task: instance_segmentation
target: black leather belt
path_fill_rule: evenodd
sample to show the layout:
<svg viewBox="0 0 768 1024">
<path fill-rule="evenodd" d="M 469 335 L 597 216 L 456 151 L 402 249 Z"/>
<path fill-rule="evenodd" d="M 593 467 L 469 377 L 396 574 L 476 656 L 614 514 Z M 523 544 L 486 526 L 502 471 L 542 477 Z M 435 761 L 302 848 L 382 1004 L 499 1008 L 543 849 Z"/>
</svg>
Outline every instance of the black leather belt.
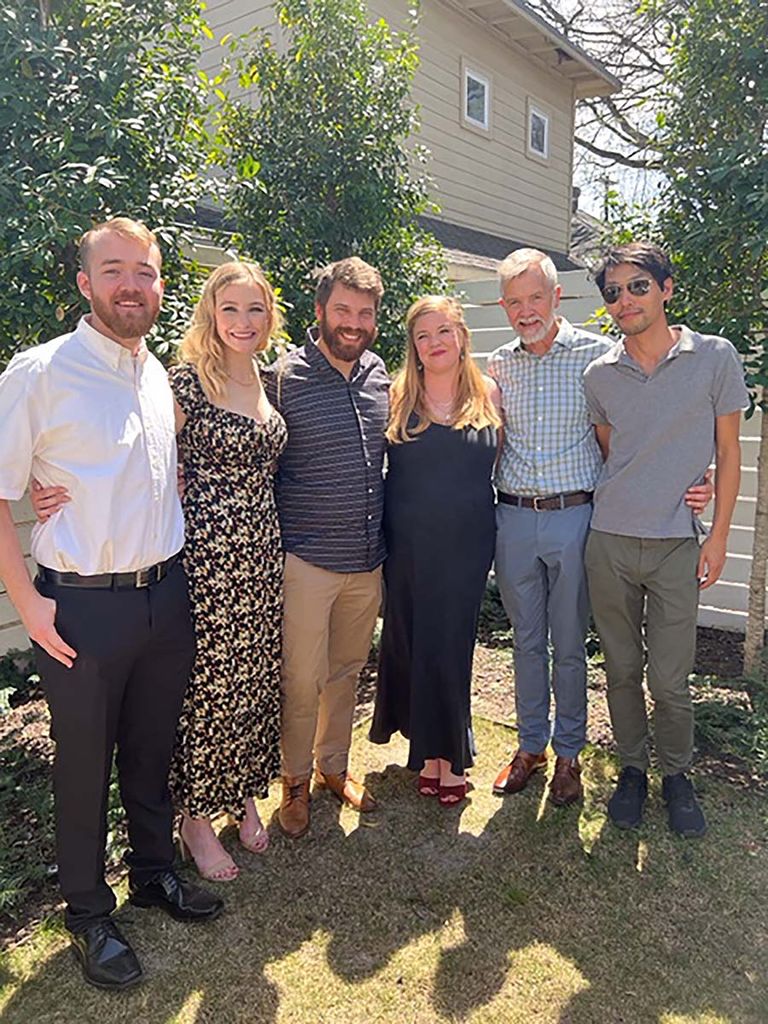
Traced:
<svg viewBox="0 0 768 1024">
<path fill-rule="evenodd" d="M 82 575 L 72 572 L 62 572 L 43 566 L 38 566 L 37 578 L 42 581 L 52 583 L 60 586 L 93 589 L 119 590 L 145 588 L 158 582 L 166 576 L 180 558 L 181 551 L 163 562 L 131 572 L 109 573 L 90 575 Z"/>
<path fill-rule="evenodd" d="M 499 491 L 497 497 L 499 502 L 537 511 L 547 511 L 560 510 L 571 507 L 586 504 L 592 501 L 593 492 L 585 491 L 579 491 L 569 492 L 553 495 L 525 496 L 507 494 Z"/>
</svg>

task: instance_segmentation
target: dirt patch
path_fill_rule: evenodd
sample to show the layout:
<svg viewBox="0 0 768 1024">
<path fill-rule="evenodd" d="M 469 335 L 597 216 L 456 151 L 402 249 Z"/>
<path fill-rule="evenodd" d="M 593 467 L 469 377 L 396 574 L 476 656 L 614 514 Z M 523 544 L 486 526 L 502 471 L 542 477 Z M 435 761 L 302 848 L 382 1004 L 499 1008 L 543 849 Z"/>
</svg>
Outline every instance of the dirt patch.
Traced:
<svg viewBox="0 0 768 1024">
<path fill-rule="evenodd" d="M 735 679 L 741 677 L 743 664 L 744 638 L 742 634 L 708 627 L 699 627 L 697 631 L 697 643 L 694 670 L 696 674 L 715 676 L 724 679 Z"/>
</svg>

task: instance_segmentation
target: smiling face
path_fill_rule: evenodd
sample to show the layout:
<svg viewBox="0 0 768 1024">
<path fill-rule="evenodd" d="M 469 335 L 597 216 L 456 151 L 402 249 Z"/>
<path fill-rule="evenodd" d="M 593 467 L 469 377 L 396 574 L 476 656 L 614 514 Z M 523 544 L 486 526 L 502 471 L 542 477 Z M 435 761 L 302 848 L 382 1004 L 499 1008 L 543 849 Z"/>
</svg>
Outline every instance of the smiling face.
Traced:
<svg viewBox="0 0 768 1024">
<path fill-rule="evenodd" d="M 325 306 L 316 303 L 316 314 L 320 328 L 320 340 L 332 357 L 342 362 L 349 363 L 355 362 L 365 350 L 372 346 L 376 337 L 376 303 L 372 294 L 345 285 L 337 281 L 333 286 Z"/>
<path fill-rule="evenodd" d="M 418 361 L 424 368 L 425 372 L 438 373 L 454 373 L 458 368 L 464 344 L 459 327 L 450 317 L 447 312 L 438 310 L 424 313 L 416 318 L 411 328 L 411 334 Z"/>
<path fill-rule="evenodd" d="M 99 332 L 127 347 L 132 347 L 153 327 L 159 312 L 164 287 L 161 277 L 161 258 L 158 246 L 106 229 L 97 233 L 90 246 L 87 265 L 77 276 L 78 288 L 91 304 L 91 324 Z"/>
<path fill-rule="evenodd" d="M 639 335 L 660 324 L 666 326 L 666 314 L 664 303 L 672 297 L 673 285 L 672 278 L 667 278 L 661 288 L 650 272 L 634 264 L 623 263 L 606 271 L 603 288 L 609 285 L 620 286 L 621 290 L 616 302 L 606 303 L 606 307 L 616 324 L 626 336 Z M 641 281 L 648 282 L 648 292 L 644 295 L 632 295 L 626 285 L 632 281 Z"/>
<path fill-rule="evenodd" d="M 234 352 L 250 355 L 265 348 L 268 340 L 270 317 L 263 289 L 255 283 L 243 282 L 230 284 L 218 291 L 215 297 L 215 327 L 217 335 L 225 347 Z"/>
<path fill-rule="evenodd" d="M 532 266 L 508 281 L 504 286 L 500 303 L 504 307 L 510 324 L 520 336 L 524 344 L 531 345 L 544 341 L 554 340 L 557 330 L 556 310 L 559 304 L 561 290 L 559 285 L 553 286 L 539 266 Z"/>
</svg>

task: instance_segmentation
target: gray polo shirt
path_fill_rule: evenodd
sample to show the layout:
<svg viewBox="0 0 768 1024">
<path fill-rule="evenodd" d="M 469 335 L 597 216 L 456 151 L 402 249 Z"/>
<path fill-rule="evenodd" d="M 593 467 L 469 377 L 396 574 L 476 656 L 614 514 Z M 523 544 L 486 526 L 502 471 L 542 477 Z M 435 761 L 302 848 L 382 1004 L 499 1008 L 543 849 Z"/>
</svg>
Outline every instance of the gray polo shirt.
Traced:
<svg viewBox="0 0 768 1024">
<path fill-rule="evenodd" d="M 584 377 L 585 395 L 593 424 L 611 426 L 609 453 L 595 490 L 592 530 L 643 538 L 693 537 L 701 528 L 683 499 L 687 487 L 700 483 L 715 454 L 715 418 L 748 408 L 749 403 L 741 360 L 732 344 L 723 338 L 698 334 L 681 325 L 679 340 L 649 376 L 627 353 L 622 340 L 587 368 Z"/>
</svg>

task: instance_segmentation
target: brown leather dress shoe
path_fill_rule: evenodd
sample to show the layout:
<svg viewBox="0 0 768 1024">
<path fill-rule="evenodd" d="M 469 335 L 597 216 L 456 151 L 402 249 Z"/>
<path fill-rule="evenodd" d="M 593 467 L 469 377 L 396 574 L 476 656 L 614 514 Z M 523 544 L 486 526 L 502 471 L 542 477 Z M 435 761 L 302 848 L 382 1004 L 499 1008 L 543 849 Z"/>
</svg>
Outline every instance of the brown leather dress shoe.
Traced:
<svg viewBox="0 0 768 1024">
<path fill-rule="evenodd" d="M 281 804 L 278 813 L 278 820 L 280 827 L 284 834 L 293 839 L 303 836 L 309 830 L 310 812 L 309 806 L 310 798 L 310 780 L 297 780 L 284 777 L 282 781 L 283 789 Z"/>
<path fill-rule="evenodd" d="M 498 795 L 514 794 L 524 789 L 533 773 L 546 767 L 547 761 L 546 751 L 536 754 L 530 754 L 518 749 L 511 762 L 498 775 L 493 786 L 493 792 Z"/>
<path fill-rule="evenodd" d="M 362 783 L 350 777 L 348 773 L 324 773 L 319 769 L 315 769 L 315 784 L 320 788 L 327 788 L 342 802 L 363 813 L 374 810 L 377 803 Z"/>
<path fill-rule="evenodd" d="M 580 775 L 581 769 L 577 758 L 568 758 L 557 756 L 554 774 L 550 785 L 549 798 L 555 806 L 567 806 L 581 798 L 583 792 Z"/>
</svg>

